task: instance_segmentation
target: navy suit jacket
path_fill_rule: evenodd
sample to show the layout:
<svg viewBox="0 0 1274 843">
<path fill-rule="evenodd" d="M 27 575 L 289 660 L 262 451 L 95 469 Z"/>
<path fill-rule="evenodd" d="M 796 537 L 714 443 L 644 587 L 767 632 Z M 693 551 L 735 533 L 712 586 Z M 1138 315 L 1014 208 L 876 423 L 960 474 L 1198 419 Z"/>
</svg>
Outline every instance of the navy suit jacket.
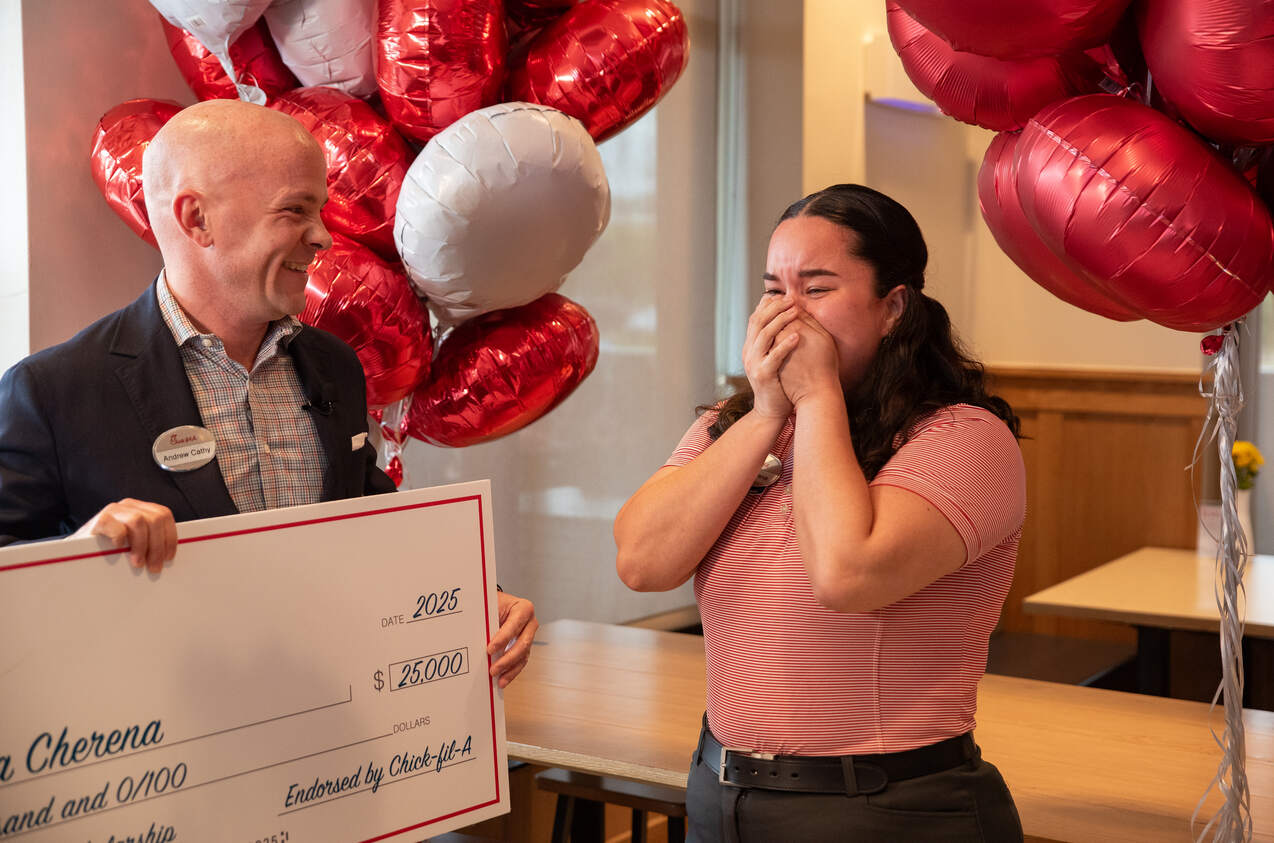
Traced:
<svg viewBox="0 0 1274 843">
<path fill-rule="evenodd" d="M 152 457 L 151 446 L 161 433 L 176 426 L 203 423 L 175 342 L 162 318 L 153 283 L 135 302 L 89 326 L 67 342 L 32 355 L 11 368 L 0 380 L 0 545 L 73 533 L 108 503 L 128 497 L 169 506 L 178 522 L 237 513 L 216 461 L 189 472 L 161 470 Z M 370 443 L 352 450 L 352 437 L 367 430 L 364 374 L 353 350 L 328 333 L 306 325 L 288 345 L 328 462 L 323 497 L 325 501 L 393 491 L 395 486 L 375 464 L 376 452 Z"/>
</svg>

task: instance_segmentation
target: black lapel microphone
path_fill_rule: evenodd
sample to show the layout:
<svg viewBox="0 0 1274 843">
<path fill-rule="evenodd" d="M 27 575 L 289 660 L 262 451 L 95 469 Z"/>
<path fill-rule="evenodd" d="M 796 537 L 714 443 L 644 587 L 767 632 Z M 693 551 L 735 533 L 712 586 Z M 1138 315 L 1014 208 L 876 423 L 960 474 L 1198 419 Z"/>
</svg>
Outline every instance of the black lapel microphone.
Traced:
<svg viewBox="0 0 1274 843">
<path fill-rule="evenodd" d="M 312 402 L 308 401 L 302 405 L 302 409 L 307 411 L 316 413 L 323 416 L 328 416 L 333 413 L 333 401 L 320 399 Z"/>
</svg>

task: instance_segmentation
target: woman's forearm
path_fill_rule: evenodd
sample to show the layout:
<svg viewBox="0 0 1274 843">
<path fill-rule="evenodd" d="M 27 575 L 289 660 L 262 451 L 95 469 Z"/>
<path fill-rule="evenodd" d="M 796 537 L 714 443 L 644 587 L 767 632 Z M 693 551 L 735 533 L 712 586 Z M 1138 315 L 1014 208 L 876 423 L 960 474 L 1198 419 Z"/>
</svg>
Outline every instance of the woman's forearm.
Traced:
<svg viewBox="0 0 1274 843">
<path fill-rule="evenodd" d="M 620 577 L 628 587 L 638 591 L 659 591 L 673 589 L 686 581 L 716 541 L 748 491 L 786 420 L 762 416 L 753 411 L 736 421 L 718 439 L 691 462 L 679 468 L 663 470 L 650 479 L 624 505 L 615 519 L 614 534 L 618 550 L 616 566 Z"/>
<path fill-rule="evenodd" d="M 866 561 L 867 543 L 873 527 L 874 515 L 870 489 L 855 455 L 844 400 L 838 393 L 808 399 L 797 407 L 794 440 L 793 517 L 798 544 L 816 597 L 823 605 L 842 611 L 861 611 L 863 607 L 854 606 L 856 597 L 862 593 L 867 566 L 850 564 L 850 560 Z"/>
</svg>

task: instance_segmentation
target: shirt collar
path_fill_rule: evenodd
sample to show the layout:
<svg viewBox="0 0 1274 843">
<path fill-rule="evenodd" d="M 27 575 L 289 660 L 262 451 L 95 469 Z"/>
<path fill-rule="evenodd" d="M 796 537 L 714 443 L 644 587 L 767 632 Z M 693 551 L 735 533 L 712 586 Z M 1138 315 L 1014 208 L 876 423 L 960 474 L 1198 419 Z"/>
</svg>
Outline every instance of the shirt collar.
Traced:
<svg viewBox="0 0 1274 843">
<path fill-rule="evenodd" d="M 179 347 L 195 339 L 204 337 L 215 338 L 214 334 L 201 334 L 172 294 L 166 282 L 166 272 L 161 270 L 156 285 L 156 294 L 162 317 Z M 302 323 L 295 317 L 290 315 L 271 322 L 262 344 L 263 348 L 289 344 L 302 327 Z"/>
</svg>

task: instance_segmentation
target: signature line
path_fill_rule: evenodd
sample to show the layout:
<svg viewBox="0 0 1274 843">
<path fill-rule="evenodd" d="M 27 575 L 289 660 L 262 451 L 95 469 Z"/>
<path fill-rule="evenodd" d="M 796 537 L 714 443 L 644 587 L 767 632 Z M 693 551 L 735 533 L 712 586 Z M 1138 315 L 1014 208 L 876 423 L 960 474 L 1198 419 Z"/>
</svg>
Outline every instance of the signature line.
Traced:
<svg viewBox="0 0 1274 843">
<path fill-rule="evenodd" d="M 202 735 L 173 742 L 163 743 L 129 753 L 116 755 L 91 762 L 69 766 L 53 772 L 37 774 L 2 785 L 0 787 L 7 787 L 54 776 L 67 772 L 84 769 L 101 764 L 133 757 L 156 750 L 179 746 L 183 744 L 233 732 L 242 729 L 248 728 L 350 703 L 352 699 L 352 685 L 350 685 L 346 699 L 302 710 L 232 727 Z"/>
<path fill-rule="evenodd" d="M 459 609 L 449 612 L 424 616 L 407 621 L 404 623 L 411 623 L 429 620 L 435 618 L 448 616 L 462 613 L 464 611 Z"/>
</svg>

